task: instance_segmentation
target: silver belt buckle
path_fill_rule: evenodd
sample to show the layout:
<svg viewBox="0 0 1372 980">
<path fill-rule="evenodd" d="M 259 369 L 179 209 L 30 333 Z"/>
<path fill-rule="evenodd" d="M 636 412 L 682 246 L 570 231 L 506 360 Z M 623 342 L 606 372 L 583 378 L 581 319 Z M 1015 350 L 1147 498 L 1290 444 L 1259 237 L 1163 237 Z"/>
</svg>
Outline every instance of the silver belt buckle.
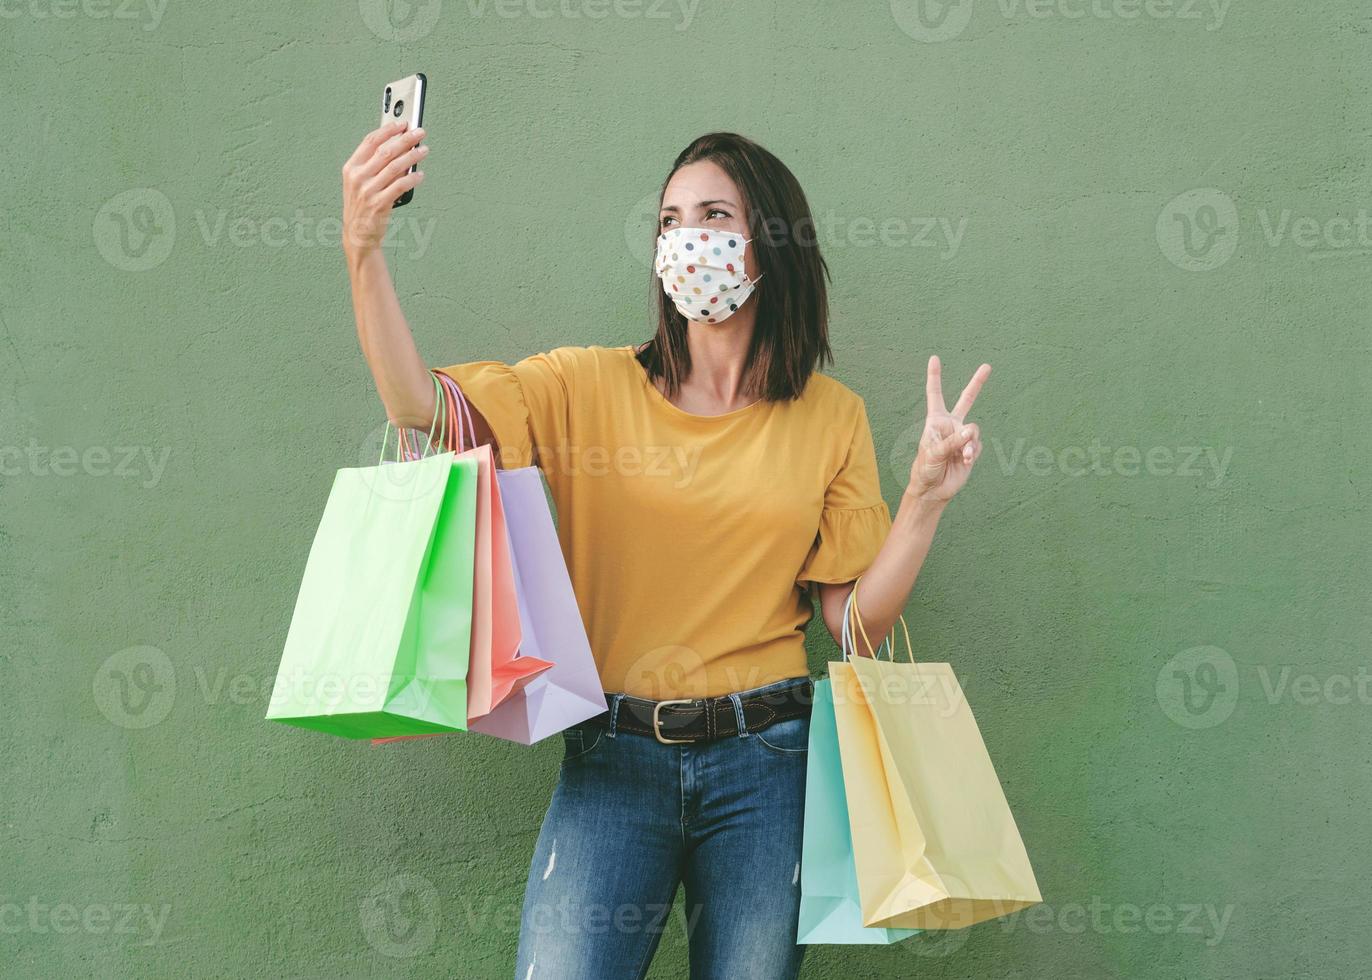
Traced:
<svg viewBox="0 0 1372 980">
<path fill-rule="evenodd" d="M 662 736 L 660 726 L 660 712 L 663 706 L 674 704 L 690 704 L 696 699 L 673 699 L 656 702 L 652 715 L 653 731 L 655 737 L 661 744 L 674 744 L 692 742 L 694 739 L 680 739 L 666 738 Z"/>
</svg>

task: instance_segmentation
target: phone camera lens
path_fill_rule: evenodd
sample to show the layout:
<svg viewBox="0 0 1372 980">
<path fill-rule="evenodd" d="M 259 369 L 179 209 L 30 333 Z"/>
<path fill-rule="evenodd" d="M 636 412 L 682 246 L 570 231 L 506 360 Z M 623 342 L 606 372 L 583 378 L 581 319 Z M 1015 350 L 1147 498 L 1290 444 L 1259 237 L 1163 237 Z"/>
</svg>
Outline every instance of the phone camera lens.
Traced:
<svg viewBox="0 0 1372 980">
<path fill-rule="evenodd" d="M 404 106 L 403 100 L 397 99 L 394 105 L 393 113 L 396 118 L 400 118 L 403 112 Z"/>
<path fill-rule="evenodd" d="M 387 87 L 384 92 L 383 113 L 389 111 L 391 103 L 391 95 L 392 91 L 390 87 Z"/>
</svg>

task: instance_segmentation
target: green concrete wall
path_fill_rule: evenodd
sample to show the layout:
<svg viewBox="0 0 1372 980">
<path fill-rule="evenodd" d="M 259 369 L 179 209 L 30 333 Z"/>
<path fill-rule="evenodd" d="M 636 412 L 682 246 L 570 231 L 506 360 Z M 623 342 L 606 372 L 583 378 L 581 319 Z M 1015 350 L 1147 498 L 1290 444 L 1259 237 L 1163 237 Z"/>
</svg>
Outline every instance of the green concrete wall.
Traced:
<svg viewBox="0 0 1372 980">
<path fill-rule="evenodd" d="M 503 977 L 511 974 L 524 875 L 561 751 L 464 736 L 378 751 L 262 721 L 306 552 L 334 470 L 373 454 L 382 415 L 353 333 L 337 225 L 340 163 L 373 120 L 378 85 L 415 69 L 432 77 L 428 179 L 398 225 L 390 257 L 420 347 L 434 363 L 646 338 L 647 215 L 671 157 L 694 136 L 721 127 L 752 135 L 789 162 L 809 194 L 833 275 L 835 374 L 866 397 L 893 503 L 921 413 L 924 359 L 943 354 L 951 388 L 985 358 L 996 370 L 977 407 L 987 448 L 970 486 L 949 512 L 907 612 L 925 658 L 951 660 L 962 677 L 1039 875 L 1045 906 L 1015 918 L 889 948 L 812 948 L 805 977 L 1043 978 L 1350 977 L 1365 973 L 1370 733 L 1368 487 L 1369 126 L 1372 39 L 1364 3 L 1125 0 L 827 3 L 434 0 L 388 11 L 383 0 L 322 4 L 0 0 L 0 70 L 8 120 L 0 149 L 4 210 L 0 293 L 0 975 L 7 977 Z M 675 918 L 651 975 L 685 976 L 685 939 Z M 815 673 L 835 649 L 816 627 L 809 636 Z"/>
</svg>

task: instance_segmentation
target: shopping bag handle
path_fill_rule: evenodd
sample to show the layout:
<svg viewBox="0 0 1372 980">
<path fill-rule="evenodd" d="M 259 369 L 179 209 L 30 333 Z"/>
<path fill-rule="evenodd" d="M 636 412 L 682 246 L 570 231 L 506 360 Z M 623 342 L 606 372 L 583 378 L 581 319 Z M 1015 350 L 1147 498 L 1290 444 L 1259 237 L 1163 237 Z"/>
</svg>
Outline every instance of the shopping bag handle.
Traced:
<svg viewBox="0 0 1372 980">
<path fill-rule="evenodd" d="M 397 461 L 409 461 L 426 455 L 419 447 L 417 438 L 412 431 L 399 426 L 394 426 L 397 434 Z M 432 434 L 435 428 L 439 429 L 438 444 L 441 448 L 446 442 L 446 418 L 439 415 L 444 401 L 442 387 L 436 377 L 432 379 L 435 386 L 435 410 L 429 429 L 430 435 L 427 446 L 432 446 L 433 442 Z M 388 443 L 393 424 L 388 417 L 385 426 L 378 465 L 385 462 Z"/>
<path fill-rule="evenodd" d="M 855 591 L 855 587 L 849 594 L 845 601 L 840 643 L 841 647 L 842 658 L 846 663 L 850 658 L 850 652 L 856 656 L 855 642 L 851 628 L 852 620 L 852 608 Z M 877 653 L 887 648 L 888 642 L 884 639 L 882 643 L 878 648 Z"/>
<path fill-rule="evenodd" d="M 460 452 L 467 448 L 476 448 L 477 442 L 474 426 L 468 402 L 459 385 L 448 375 L 435 369 L 433 373 L 440 382 L 445 393 L 451 397 L 445 399 L 456 437 L 456 450 Z M 462 422 L 465 422 L 467 433 L 470 437 L 470 447 L 465 445 Z"/>
<path fill-rule="evenodd" d="M 462 451 L 460 436 L 460 426 L 456 410 L 451 400 L 447 399 L 447 392 L 444 377 L 435 371 L 431 371 L 432 378 L 438 383 L 437 390 L 437 396 L 443 404 L 444 420 L 459 434 L 458 447 L 451 446 L 446 438 L 448 431 L 444 432 L 445 440 L 441 445 L 442 450 L 456 449 L 456 451 Z"/>
<path fill-rule="evenodd" d="M 875 659 L 881 648 L 889 646 L 890 660 L 894 662 L 894 651 L 896 646 L 894 624 L 887 640 L 884 640 L 881 647 L 874 651 L 857 607 L 856 598 L 861 576 L 858 576 L 851 591 L 845 610 L 848 617 L 857 624 L 858 629 L 867 648 Z M 898 617 L 904 636 L 909 662 L 914 665 L 915 660 L 907 626 L 903 614 Z M 845 621 L 845 634 L 849 629 Z"/>
</svg>

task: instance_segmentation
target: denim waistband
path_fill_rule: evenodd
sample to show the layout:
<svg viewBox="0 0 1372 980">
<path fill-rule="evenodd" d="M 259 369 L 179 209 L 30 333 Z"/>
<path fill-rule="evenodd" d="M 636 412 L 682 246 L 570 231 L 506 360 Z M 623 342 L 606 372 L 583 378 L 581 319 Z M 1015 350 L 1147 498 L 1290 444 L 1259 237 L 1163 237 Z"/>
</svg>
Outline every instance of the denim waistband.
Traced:
<svg viewBox="0 0 1372 980">
<path fill-rule="evenodd" d="M 766 693 L 801 686 L 813 686 L 813 679 L 808 675 L 786 678 L 757 687 L 720 696 L 729 697 L 736 696 L 742 698 L 751 696 L 761 693 Z"/>
</svg>

